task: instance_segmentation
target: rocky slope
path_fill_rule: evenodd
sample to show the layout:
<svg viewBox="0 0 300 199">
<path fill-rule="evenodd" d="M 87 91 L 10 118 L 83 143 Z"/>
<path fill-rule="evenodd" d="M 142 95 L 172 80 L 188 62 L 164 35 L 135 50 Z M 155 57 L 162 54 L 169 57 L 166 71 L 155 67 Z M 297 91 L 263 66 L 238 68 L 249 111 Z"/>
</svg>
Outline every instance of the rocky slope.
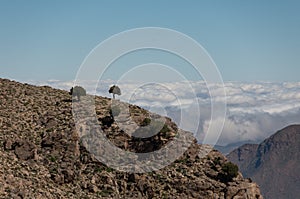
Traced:
<svg viewBox="0 0 300 199">
<path fill-rule="evenodd" d="M 124 133 L 111 117 L 110 108 L 111 99 L 100 97 L 95 97 L 95 104 L 99 125 L 108 139 L 121 149 L 140 153 L 157 150 L 178 136 L 192 140 L 191 145 L 183 155 L 168 166 L 160 170 L 146 173 L 132 173 L 119 171 L 108 167 L 99 161 L 86 148 L 79 136 L 81 129 L 76 130 L 72 110 L 72 100 L 68 92 L 51 88 L 46 86 L 39 87 L 3 79 L 0 79 L 0 192 L 0 198 L 209 198 L 207 199 L 226 198 L 262 198 L 258 186 L 249 179 L 244 179 L 240 173 L 234 178 L 230 178 L 229 171 L 224 170 L 224 165 L 228 165 L 228 161 L 223 155 L 207 146 L 199 146 L 190 133 L 180 130 L 170 119 L 166 118 L 166 124 L 158 134 L 148 138 L 137 139 Z M 130 104 L 130 114 L 134 121 L 142 126 L 147 126 L 146 117 L 151 117 L 156 115 Z"/>
<path fill-rule="evenodd" d="M 299 174 L 300 166 L 300 125 L 291 125 L 279 131 L 264 141 L 260 144 L 247 144 L 231 152 L 227 157 L 233 162 L 237 164 L 245 177 L 249 177 L 260 185 L 261 191 L 265 198 L 272 199 L 289 199 L 300 198 L 300 172 Z"/>
</svg>

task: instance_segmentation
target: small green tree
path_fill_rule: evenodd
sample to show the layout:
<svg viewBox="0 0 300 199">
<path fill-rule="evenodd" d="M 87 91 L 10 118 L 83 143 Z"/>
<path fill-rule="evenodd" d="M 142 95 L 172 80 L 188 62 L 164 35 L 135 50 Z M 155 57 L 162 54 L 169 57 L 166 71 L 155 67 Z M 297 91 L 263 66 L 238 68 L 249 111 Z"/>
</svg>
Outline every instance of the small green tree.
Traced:
<svg viewBox="0 0 300 199">
<path fill-rule="evenodd" d="M 86 91 L 83 87 L 79 86 L 74 86 L 76 87 L 72 87 L 70 90 L 69 94 L 73 96 L 77 96 L 78 100 L 79 101 L 80 101 L 80 97 L 82 96 L 86 96 Z"/>
<path fill-rule="evenodd" d="M 110 86 L 109 93 L 112 93 L 113 95 L 113 99 L 115 99 L 115 94 L 120 95 L 121 95 L 121 91 L 119 87 L 115 85 L 114 84 L 111 88 Z"/>
</svg>

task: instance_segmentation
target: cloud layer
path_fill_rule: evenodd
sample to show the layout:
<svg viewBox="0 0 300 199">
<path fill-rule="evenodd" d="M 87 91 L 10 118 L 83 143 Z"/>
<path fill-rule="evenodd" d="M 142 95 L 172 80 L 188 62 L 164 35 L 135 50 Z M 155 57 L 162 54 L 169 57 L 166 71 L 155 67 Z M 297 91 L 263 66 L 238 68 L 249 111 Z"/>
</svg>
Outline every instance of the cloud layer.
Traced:
<svg viewBox="0 0 300 199">
<path fill-rule="evenodd" d="M 250 83 L 232 82 L 226 82 L 225 86 L 227 106 L 227 113 L 223 130 L 217 143 L 223 145 L 236 142 L 251 140 L 252 141 L 261 141 L 278 130 L 290 124 L 296 123 L 300 123 L 300 82 L 273 83 L 265 82 Z M 162 83 L 146 83 L 128 82 L 117 82 L 122 91 L 120 99 L 146 108 L 152 111 L 169 116 L 182 128 L 194 132 L 201 143 L 206 134 L 207 130 L 212 123 L 219 125 L 223 125 L 222 118 L 217 118 L 211 122 L 211 94 L 213 93 L 217 96 L 214 100 L 221 102 L 223 96 L 218 96 L 223 85 L 210 85 L 208 90 L 207 85 L 203 82 L 184 82 Z M 115 83 L 112 79 L 105 81 L 101 81 L 98 85 L 95 80 L 82 83 L 89 93 L 109 97 L 108 88 Z M 28 82 L 38 85 L 48 85 L 57 88 L 69 90 L 74 82 L 67 82 L 51 80 L 46 82 Z M 198 130 L 194 129 L 197 124 Z M 213 108 L 218 110 L 218 107 Z"/>
</svg>

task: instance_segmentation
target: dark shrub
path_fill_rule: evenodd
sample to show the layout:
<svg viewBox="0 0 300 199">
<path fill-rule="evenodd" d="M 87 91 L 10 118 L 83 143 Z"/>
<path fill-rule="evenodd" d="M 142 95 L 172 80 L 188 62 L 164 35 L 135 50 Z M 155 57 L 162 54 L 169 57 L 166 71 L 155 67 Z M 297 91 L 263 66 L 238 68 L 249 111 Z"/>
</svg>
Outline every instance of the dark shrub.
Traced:
<svg viewBox="0 0 300 199">
<path fill-rule="evenodd" d="M 77 96 L 78 100 L 79 101 L 80 101 L 80 97 L 82 96 L 86 96 L 86 91 L 83 87 L 79 86 L 75 86 L 73 89 L 73 86 L 70 90 L 69 94 L 73 96 Z"/>
<path fill-rule="evenodd" d="M 110 116 L 106 116 L 104 117 L 99 119 L 99 121 L 101 121 L 103 125 L 109 127 L 113 124 L 114 120 L 114 118 Z"/>
<path fill-rule="evenodd" d="M 232 181 L 233 178 L 237 177 L 238 173 L 238 166 L 235 164 L 231 162 L 228 162 L 222 165 L 222 170 L 220 174 L 218 176 L 221 181 L 226 182 Z"/>
<path fill-rule="evenodd" d="M 132 135 L 135 137 L 150 137 L 155 135 L 158 134 L 162 135 L 170 131 L 170 130 L 167 125 L 160 121 L 154 121 L 156 120 L 151 121 L 151 119 L 147 118 L 145 118 L 141 124 L 141 127 L 136 130 Z"/>
<path fill-rule="evenodd" d="M 162 130 L 161 128 L 160 133 L 164 134 L 170 131 L 169 127 L 165 124 L 164 123 Z"/>
</svg>

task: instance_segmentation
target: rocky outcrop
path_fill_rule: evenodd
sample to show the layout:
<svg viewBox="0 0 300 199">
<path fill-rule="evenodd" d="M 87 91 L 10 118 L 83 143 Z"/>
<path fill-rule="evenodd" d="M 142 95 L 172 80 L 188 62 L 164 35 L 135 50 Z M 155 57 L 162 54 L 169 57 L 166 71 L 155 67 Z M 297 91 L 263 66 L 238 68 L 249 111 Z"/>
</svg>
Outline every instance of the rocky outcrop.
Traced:
<svg viewBox="0 0 300 199">
<path fill-rule="evenodd" d="M 248 179 L 244 179 L 240 173 L 232 178 L 223 178 L 227 174 L 222 167 L 229 162 L 222 154 L 208 146 L 197 144 L 191 133 L 179 129 L 169 118 L 165 118 L 165 122 L 158 134 L 145 138 L 137 138 L 124 132 L 124 128 L 132 128 L 128 123 L 133 122 L 121 116 L 122 121 L 118 125 L 113 119 L 110 109 L 111 99 L 100 97 L 95 97 L 97 121 L 106 137 L 116 146 L 124 150 L 139 153 L 147 152 L 159 149 L 180 135 L 190 140 L 190 144 L 185 153 L 174 162 L 159 170 L 146 173 L 129 173 L 116 170 L 105 165 L 96 159 L 94 154 L 89 152 L 80 138 L 81 128 L 76 129 L 72 112 L 72 100 L 68 92 L 51 88 L 46 86 L 40 87 L 23 84 L 8 80 L 0 79 L 0 165 L 0 198 L 209 198 L 236 198 L 262 198 L 258 186 Z M 130 115 L 135 123 L 145 127 L 146 132 L 151 134 L 151 128 L 147 126 L 150 118 L 160 117 L 137 106 L 130 105 Z M 88 97 L 82 96 L 81 101 Z M 96 150 L 106 150 L 100 147 Z M 121 128 L 122 123 L 127 124 Z"/>
<path fill-rule="evenodd" d="M 252 179 L 259 184 L 264 197 L 270 199 L 289 199 L 300 198 L 300 191 L 296 191 L 300 189 L 300 175 L 298 171 L 300 170 L 300 157 L 299 153 L 300 149 L 300 125 L 291 125 L 279 131 L 264 141 L 260 144 L 247 144 L 235 150 L 228 155 L 229 160 L 237 164 L 244 176 Z"/>
<path fill-rule="evenodd" d="M 25 160 L 33 159 L 35 158 L 37 154 L 36 147 L 34 144 L 28 141 L 20 139 L 7 139 L 4 143 L 4 148 L 7 150 L 14 150 L 14 152 L 18 159 Z"/>
</svg>

